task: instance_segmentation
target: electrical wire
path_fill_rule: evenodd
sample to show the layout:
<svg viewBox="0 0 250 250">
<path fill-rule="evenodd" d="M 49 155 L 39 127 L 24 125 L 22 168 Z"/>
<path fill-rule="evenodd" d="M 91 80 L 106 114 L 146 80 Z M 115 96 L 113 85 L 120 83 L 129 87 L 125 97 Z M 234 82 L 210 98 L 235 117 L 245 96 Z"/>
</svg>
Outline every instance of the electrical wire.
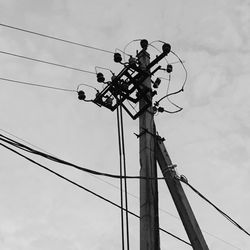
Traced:
<svg viewBox="0 0 250 250">
<path fill-rule="evenodd" d="M 40 87 L 44 88 L 57 90 L 69 92 L 78 92 L 75 90 L 69 89 L 56 87 L 43 84 L 34 83 L 30 82 L 17 80 L 13 79 L 0 77 L 0 80 L 5 81 L 11 82 L 13 83 L 27 85 L 36 87 Z"/>
<path fill-rule="evenodd" d="M 249 236 L 250 236 L 250 233 L 248 232 L 240 225 L 228 215 L 220 209 L 213 203 L 203 195 L 196 189 L 190 184 L 185 176 L 181 175 L 180 177 L 177 177 L 177 179 L 184 183 L 203 199 L 213 207 L 223 216 L 230 222 L 239 229 Z"/>
<path fill-rule="evenodd" d="M 130 55 L 126 53 L 126 51 L 129 45 L 134 42 L 140 41 L 143 39 L 135 39 L 126 44 L 123 50 L 123 52 L 124 62 L 126 60 L 125 57 L 125 55 Z"/>
<path fill-rule="evenodd" d="M 30 30 L 13 26 L 7 24 L 1 23 L 0 22 L 0 26 L 5 27 L 11 29 L 17 30 L 23 32 L 47 38 L 62 42 L 78 46 L 83 47 L 90 49 L 107 53 L 112 54 L 114 54 L 114 52 L 107 50 L 99 48 L 84 44 L 72 41 L 57 37 L 40 33 Z"/>
<path fill-rule="evenodd" d="M 185 72 L 185 76 L 184 81 L 182 85 L 182 88 L 184 92 L 184 88 L 185 86 L 187 81 L 188 73 L 186 68 L 183 62 L 179 56 L 173 51 L 171 49 L 171 52 L 169 52 L 176 56 L 179 61 L 181 64 Z"/>
<path fill-rule="evenodd" d="M 187 81 L 187 77 L 188 73 L 186 68 L 183 62 L 179 56 L 173 51 L 171 49 L 170 53 L 171 53 L 177 58 L 179 63 L 181 63 L 181 64 L 183 68 L 185 73 L 185 77 L 181 88 L 179 91 L 174 91 L 176 92 L 169 93 L 170 81 L 169 79 L 169 81 L 166 95 L 161 98 L 161 99 L 156 102 L 157 103 L 159 104 L 163 99 L 168 98 L 166 99 L 179 110 L 176 111 L 168 111 L 164 109 L 164 112 L 171 113 L 175 113 L 179 112 L 183 110 L 184 109 L 180 107 L 169 99 L 169 96 L 178 94 L 179 93 L 184 91 L 184 87 L 185 87 Z M 160 40 L 157 40 L 150 43 L 150 45 L 154 47 L 152 44 L 156 42 L 159 42 L 164 44 L 164 42 Z"/>
<path fill-rule="evenodd" d="M 184 109 L 180 107 L 172 101 L 170 100 L 168 94 L 169 94 L 169 90 L 171 82 L 171 72 L 169 75 L 169 79 L 167 79 L 168 82 L 166 96 L 167 94 L 167 96 L 163 98 L 167 98 L 167 99 L 171 104 L 177 108 L 179 109 L 175 111 L 168 111 L 164 109 L 164 112 L 171 113 L 175 113 L 179 112 L 183 110 Z M 158 48 L 151 44 L 154 42 L 151 43 L 148 45 L 152 47 L 160 53 L 162 52 L 158 49 Z M 169 63 L 166 57 L 164 57 L 165 60 L 168 66 Z M 156 102 L 159 104 L 159 101 Z M 176 62 L 174 62 L 174 63 L 178 63 Z M 173 64 L 172 62 L 171 64 Z M 165 77 L 164 79 L 166 79 Z M 178 62 L 179 63 L 179 60 Z"/>
<path fill-rule="evenodd" d="M 183 110 L 183 108 L 182 108 L 169 99 L 169 95 L 170 96 L 178 93 L 174 92 L 169 94 L 169 91 L 170 81 L 169 79 L 167 90 L 167 94 L 161 98 L 161 99 L 156 102 L 157 103 L 159 104 L 163 99 L 167 98 L 167 99 L 171 104 L 177 108 L 179 109 L 175 111 L 169 111 L 165 109 L 163 111 L 171 114 L 176 113 L 177 113 Z M 186 83 L 187 77 L 187 71 L 184 65 L 182 60 L 180 58 L 175 52 L 171 51 L 171 53 L 177 57 L 178 61 L 179 62 L 181 63 L 183 68 L 184 68 L 185 74 L 185 76 L 184 83 L 183 83 L 181 91 L 177 92 L 179 93 L 182 91 L 184 91 L 184 87 Z M 143 40 L 144 39 L 137 39 L 130 41 L 124 48 L 123 52 L 124 54 L 124 61 L 125 59 L 125 54 L 127 54 L 126 51 L 128 47 L 131 43 L 136 42 Z M 152 44 L 155 42 L 159 42 L 164 43 L 163 41 L 158 40 L 150 43 L 149 46 L 150 46 L 159 52 L 160 52 L 160 50 Z M 164 57 L 167 64 L 168 64 L 168 61 L 166 57 Z"/>
<path fill-rule="evenodd" d="M 113 174 L 106 173 L 93 170 L 87 168 L 81 167 L 77 165 L 58 158 L 49 154 L 44 153 L 38 150 L 33 149 L 25 145 L 7 137 L 1 134 L 0 135 L 0 141 L 3 141 L 13 146 L 32 154 L 38 155 L 47 159 L 55 162 L 61 164 L 66 165 L 85 172 L 95 175 L 103 176 L 112 178 L 121 179 L 155 179 L 157 178 L 152 178 L 137 176 L 121 176 Z M 162 180 L 166 178 L 162 177 L 159 177 L 156 179 L 160 179 Z"/>
<path fill-rule="evenodd" d="M 26 143 L 33 147 L 34 147 L 46 153 L 50 153 L 48 152 L 42 148 L 39 147 L 33 144 L 28 141 L 21 138 L 17 136 L 12 133 L 9 132 L 4 129 L 1 129 L 0 127 L 0 131 L 1 131 L 13 137 Z"/>
<path fill-rule="evenodd" d="M 79 84 L 76 91 L 78 92 L 79 91 L 81 86 L 87 86 L 85 87 L 91 88 L 98 92 L 99 92 L 98 89 L 90 85 L 86 84 Z"/>
<path fill-rule="evenodd" d="M 170 100 L 169 97 L 169 96 L 167 96 L 167 100 L 174 106 L 179 109 L 175 112 L 178 112 L 183 110 L 183 108 L 178 105 Z M 168 95 L 169 93 L 170 86 L 171 76 L 171 72 L 169 75 L 169 79 L 168 83 L 167 92 L 166 94 Z"/>
<path fill-rule="evenodd" d="M 44 151 L 42 152 L 48 153 L 48 152 L 41 148 L 33 144 L 28 141 L 21 138 L 5 130 L 0 128 L 0 132 L 1 131 L 11 136 L 28 144 L 38 149 Z M 208 235 L 218 240 L 219 241 L 223 242 L 223 243 L 228 245 L 236 249 L 241 250 L 241 249 L 229 242 L 207 231 L 203 230 L 201 231 Z M 93 177 L 104 183 L 105 183 L 110 186 L 116 189 L 120 189 L 119 187 L 98 177 L 99 176 L 91 175 Z M 180 218 L 165 210 L 161 208 L 159 208 L 160 211 L 178 220 L 180 220 Z M 139 197 L 133 194 L 128 192 L 128 196 L 129 195 L 137 200 L 139 199 Z"/>
<path fill-rule="evenodd" d="M 71 180 L 60 174 L 41 164 L 24 155 L 13 149 L 1 143 L 0 142 L 0 146 L 1 146 L 24 158 L 29 161 L 38 166 L 46 170 L 60 178 L 80 188 L 105 201 L 118 208 L 121 208 L 121 206 L 120 206 L 114 202 L 100 195 L 95 192 L 90 190 L 83 186 Z M 164 229 L 160 228 L 158 229 L 165 233 L 186 244 L 190 246 L 192 245 L 188 242 L 177 236 L 172 233 L 171 233 Z M 140 219 L 140 216 L 130 211 L 128 211 L 129 214 L 134 216 Z M 123 210 L 126 210 L 124 207 Z"/>
<path fill-rule="evenodd" d="M 125 248 L 125 242 L 124 225 L 124 218 L 123 195 L 123 181 L 121 177 L 120 179 L 120 197 L 121 215 L 121 224 L 122 242 L 122 250 L 126 249 Z M 119 108 L 117 108 L 117 121 L 118 135 L 118 139 L 119 157 L 119 161 L 120 169 L 119 167 L 120 172 L 120 176 L 122 176 L 123 172 L 122 171 L 122 154 L 121 137 L 120 120 Z"/>
<path fill-rule="evenodd" d="M 136 176 L 122 176 L 110 174 L 105 173 L 92 170 L 85 168 L 80 167 L 76 165 L 65 161 L 58 158 L 41 152 L 30 148 L 29 147 L 15 141 L 4 136 L 0 134 L 0 137 L 4 137 L 0 139 L 0 140 L 12 145 L 18 148 L 26 151 L 32 153 L 42 156 L 50 160 L 66 165 L 74 167 L 74 168 L 82 170 L 89 173 L 109 177 L 121 179 L 121 178 L 140 179 L 153 179 L 151 178 Z M 248 232 L 234 220 L 215 205 L 210 201 L 191 185 L 190 185 L 186 179 L 187 178 L 177 178 L 181 181 L 187 185 L 202 198 L 210 204 L 228 220 L 234 225 L 249 236 L 250 236 L 250 233 Z M 5 146 L 3 147 L 11 149 L 1 143 L 0 145 Z M 18 154 L 28 159 L 28 157 L 24 156 L 19 153 Z M 16 152 L 18 152 L 12 149 L 11 150 L 11 151 Z M 163 179 L 165 178 L 161 178 L 159 179 Z M 6 138 L 8 139 L 3 139 Z M 157 178 L 152 178 L 155 179 Z"/>
<path fill-rule="evenodd" d="M 31 57 L 28 57 L 23 55 L 12 53 L 5 51 L 0 50 L 0 53 L 6 55 L 16 57 L 23 59 L 29 60 L 41 63 L 55 66 L 68 69 L 85 73 L 94 74 L 96 75 L 96 73 L 91 71 L 81 69 L 66 65 L 56 63 L 43 60 Z"/>
<path fill-rule="evenodd" d="M 124 130 L 123 121 L 122 106 L 119 106 L 118 109 L 120 109 L 119 116 L 120 114 L 120 121 L 121 139 L 121 146 L 123 157 L 123 170 L 124 176 L 127 176 L 126 163 L 126 154 L 125 147 Z M 127 184 L 127 180 L 125 177 L 124 182 L 125 200 L 125 207 L 126 211 L 125 213 L 126 223 L 126 227 L 127 245 L 127 250 L 131 249 L 130 248 L 129 237 L 129 225 L 128 212 L 127 214 L 128 208 L 128 197 Z"/>
</svg>

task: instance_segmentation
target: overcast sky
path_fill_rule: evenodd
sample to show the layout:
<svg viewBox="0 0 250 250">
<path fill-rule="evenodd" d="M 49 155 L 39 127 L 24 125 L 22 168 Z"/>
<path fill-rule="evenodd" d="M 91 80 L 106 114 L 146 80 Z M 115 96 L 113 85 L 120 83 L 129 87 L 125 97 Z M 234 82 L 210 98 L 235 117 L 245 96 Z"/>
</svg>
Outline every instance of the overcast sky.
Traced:
<svg viewBox="0 0 250 250">
<path fill-rule="evenodd" d="M 250 69 L 250 2 L 246 0 L 197 0 L 155 1 L 143 0 L 108 1 L 32 0 L 0 0 L 0 23 L 11 25 L 113 51 L 117 48 L 121 49 L 133 39 L 163 40 L 171 44 L 173 50 L 184 60 L 188 75 L 185 92 L 171 99 L 184 108 L 182 112 L 173 115 L 159 114 L 155 119 L 159 134 L 166 138 L 166 146 L 173 162 L 178 165 L 177 172 L 187 177 L 190 183 L 250 232 L 250 190 Z M 120 211 L 111 205 L 64 181 L 1 147 L 0 188 L 0 250 L 92 250 L 121 249 Z M 75 92 L 67 92 L 21 85 L 0 80 L 0 128 L 3 135 L 10 133 L 64 159 L 91 169 L 112 173 L 118 173 L 119 164 L 116 113 L 90 103 L 80 102 Z M 106 67 L 118 73 L 120 68 L 114 63 L 112 54 L 88 49 L 40 37 L 0 26 L 0 50 L 88 70 L 95 71 L 95 66 Z M 78 72 L 16 58 L 0 53 L 0 77 L 43 84 L 75 90 L 82 83 L 98 87 L 95 75 Z M 250 238 L 227 221 L 210 206 L 185 186 L 185 190 L 210 250 L 250 249 Z M 102 179 L 32 156 L 40 162 L 105 197 L 119 203 L 119 180 Z M 166 186 L 162 181 L 159 185 L 160 209 L 160 226 L 184 239 L 188 240 Z M 138 122 L 125 115 L 125 129 L 128 175 L 139 174 L 138 141 L 133 133 L 138 133 Z M 129 209 L 139 214 L 138 191 L 138 180 L 129 180 Z M 161 232 L 161 249 L 182 250 L 192 248 Z M 139 249 L 139 220 L 130 216 L 131 250 Z M 176 90 L 180 87 L 185 76 L 180 64 L 175 64 L 171 89 Z M 136 41 L 128 47 L 128 52 L 134 54 L 139 45 Z M 163 86 L 162 92 L 166 87 L 166 82 L 162 81 Z M 106 78 L 110 76 L 108 71 L 104 71 Z M 166 107 L 173 108 L 165 102 Z"/>
</svg>

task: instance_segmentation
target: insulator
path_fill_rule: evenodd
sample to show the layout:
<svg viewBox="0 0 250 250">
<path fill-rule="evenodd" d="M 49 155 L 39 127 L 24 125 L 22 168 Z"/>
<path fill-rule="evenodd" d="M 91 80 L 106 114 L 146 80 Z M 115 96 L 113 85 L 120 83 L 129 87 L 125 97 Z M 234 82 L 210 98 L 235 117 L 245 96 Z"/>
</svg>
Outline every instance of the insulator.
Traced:
<svg viewBox="0 0 250 250">
<path fill-rule="evenodd" d="M 105 81 L 104 75 L 101 73 L 97 73 L 97 80 L 100 84 L 101 83 Z"/>
<path fill-rule="evenodd" d="M 113 101 L 111 97 L 107 97 L 106 102 L 105 100 L 106 104 L 107 104 L 111 106 L 112 106 Z"/>
<path fill-rule="evenodd" d="M 152 97 L 156 95 L 157 95 L 157 91 L 155 90 L 153 91 L 152 92 Z"/>
<path fill-rule="evenodd" d="M 164 52 L 167 56 L 171 50 L 171 45 L 167 43 L 164 43 L 162 47 L 163 54 Z"/>
<path fill-rule="evenodd" d="M 78 99 L 81 100 L 85 100 L 86 98 L 85 92 L 81 90 L 79 91 L 78 92 Z"/>
<path fill-rule="evenodd" d="M 164 112 L 164 108 L 163 107 L 159 107 L 158 110 L 158 112 L 162 112 L 160 113 Z"/>
<path fill-rule="evenodd" d="M 171 73 L 173 71 L 173 67 L 170 63 L 169 65 L 168 63 L 166 71 L 169 73 Z"/>
<path fill-rule="evenodd" d="M 135 58 L 131 56 L 130 55 L 129 62 L 129 63 L 131 66 L 136 65 L 137 60 L 135 59 L 137 58 Z"/>
<path fill-rule="evenodd" d="M 161 82 L 161 79 L 160 78 L 156 78 L 155 82 L 153 84 L 153 88 L 158 88 Z"/>
<path fill-rule="evenodd" d="M 140 42 L 140 44 L 143 50 L 147 50 L 148 46 L 148 41 L 146 39 L 142 39 Z"/>
<path fill-rule="evenodd" d="M 122 57 L 120 53 L 114 53 L 114 60 L 116 63 L 120 63 L 122 61 Z"/>
<path fill-rule="evenodd" d="M 157 107 L 155 106 L 153 106 L 153 112 L 157 112 Z"/>
<path fill-rule="evenodd" d="M 116 77 L 116 75 L 112 75 L 111 79 L 113 82 Z"/>
</svg>

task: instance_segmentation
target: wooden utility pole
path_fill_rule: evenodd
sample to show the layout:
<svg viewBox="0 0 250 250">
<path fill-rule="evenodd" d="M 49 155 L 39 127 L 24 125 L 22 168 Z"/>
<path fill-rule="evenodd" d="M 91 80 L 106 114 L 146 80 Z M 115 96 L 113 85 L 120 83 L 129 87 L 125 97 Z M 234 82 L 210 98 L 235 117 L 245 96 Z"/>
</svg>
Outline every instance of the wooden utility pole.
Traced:
<svg viewBox="0 0 250 250">
<path fill-rule="evenodd" d="M 170 44 L 163 42 L 162 49 L 162 53 L 150 62 L 150 55 L 147 53 L 148 41 L 143 39 L 141 43 L 142 50 L 137 55 L 138 61 L 131 57 L 128 63 L 124 63 L 124 67 L 118 75 L 113 77 L 107 85 L 102 91 L 97 93 L 96 98 L 92 101 L 99 106 L 103 106 L 113 111 L 121 105 L 134 120 L 139 117 L 140 171 L 140 200 L 140 250 L 160 250 L 159 223 L 158 202 L 157 166 L 156 161 L 157 159 L 163 175 L 172 197 L 192 246 L 196 250 L 208 250 L 207 245 L 180 182 L 181 179 L 177 176 L 167 151 L 160 137 L 156 133 L 156 129 L 154 121 L 154 111 L 152 105 L 152 98 L 153 94 L 151 84 L 151 75 L 154 75 L 159 69 L 169 71 L 163 68 L 159 65 L 155 67 L 165 56 L 172 52 Z M 139 102 L 139 111 L 134 114 L 131 113 L 124 102 L 126 100 L 130 101 L 136 104 Z M 122 56 L 118 53 L 114 53 L 114 61 L 118 63 L 122 61 Z M 97 73 L 97 81 L 105 83 L 105 79 L 102 73 Z M 85 95 L 83 90 L 79 99 L 85 100 Z M 159 111 L 164 109 L 155 105 L 154 109 Z"/>
<path fill-rule="evenodd" d="M 140 250 L 160 250 L 159 229 L 158 206 L 158 191 L 157 180 L 147 179 L 141 179 L 140 182 Z M 157 174 L 155 152 L 155 137 L 153 136 L 155 133 L 154 119 L 153 110 L 151 106 L 139 117 L 140 145 L 140 176 L 150 178 L 156 178 Z M 150 57 L 146 50 L 146 45 L 138 55 L 139 65 L 141 70 L 145 71 L 150 62 Z M 149 76 L 142 84 L 147 88 L 151 90 L 151 80 Z M 140 109 L 142 109 L 146 103 L 143 99 L 139 102 Z M 149 100 L 152 100 L 151 91 L 149 91 L 148 96 Z"/>
<path fill-rule="evenodd" d="M 176 207 L 185 229 L 190 241 L 192 246 L 194 250 L 209 250 L 196 219 L 186 196 L 183 189 L 181 184 L 177 177 L 174 167 L 165 147 L 162 140 L 156 140 L 156 157 L 161 169 L 162 173 L 165 178 L 165 180 L 170 192 Z"/>
</svg>

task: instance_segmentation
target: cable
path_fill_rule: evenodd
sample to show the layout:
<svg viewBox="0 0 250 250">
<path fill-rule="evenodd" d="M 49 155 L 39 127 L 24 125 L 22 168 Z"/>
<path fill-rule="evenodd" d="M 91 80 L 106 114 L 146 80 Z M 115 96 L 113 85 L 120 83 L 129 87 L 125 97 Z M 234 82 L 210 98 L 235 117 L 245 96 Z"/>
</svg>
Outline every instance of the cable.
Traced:
<svg viewBox="0 0 250 250">
<path fill-rule="evenodd" d="M 223 216 L 230 222 L 235 226 L 241 230 L 242 231 L 249 236 L 250 236 L 250 233 L 248 232 L 234 220 L 228 215 L 220 209 L 214 204 L 203 195 L 196 189 L 190 184 L 188 182 L 187 178 L 185 176 L 181 175 L 180 177 L 177 177 L 177 179 L 184 183 L 188 186 L 197 194 L 208 203 L 212 206 Z"/>
<path fill-rule="evenodd" d="M 1 131 L 13 137 L 26 143 L 29 144 L 29 145 L 34 147 L 46 153 L 49 153 L 47 151 L 29 142 L 28 141 L 21 138 L 17 136 L 12 133 L 9 132 L 5 130 L 0 128 L 0 132 Z"/>
<path fill-rule="evenodd" d="M 175 111 L 169 111 L 164 109 L 164 112 L 171 113 L 175 113 L 179 112 L 183 110 L 183 108 L 182 108 L 169 99 L 168 93 L 169 95 L 169 90 L 171 82 L 171 72 L 169 75 L 169 79 L 164 78 L 160 77 L 160 79 L 166 79 L 168 82 L 166 96 L 162 99 L 166 98 L 167 98 L 167 99 L 171 104 L 177 108 L 179 109 Z M 158 48 L 151 44 L 154 42 L 151 43 L 148 45 L 152 47 L 160 53 L 162 52 L 158 49 Z M 165 60 L 168 66 L 169 63 L 166 57 L 164 57 Z M 155 102 L 159 104 L 160 101 Z M 179 63 L 179 61 L 177 62 L 173 62 L 175 63 Z M 171 65 L 173 64 L 172 62 Z"/>
<path fill-rule="evenodd" d="M 108 177 L 112 178 L 123 179 L 127 178 L 128 179 L 155 179 L 157 178 L 151 178 L 136 176 L 121 176 L 113 174 L 106 173 L 93 170 L 82 167 L 58 158 L 56 157 L 42 152 L 31 148 L 27 146 L 9 138 L 1 134 L 0 135 L 0 140 L 5 142 L 13 146 L 30 153 L 38 155 L 52 161 L 65 165 L 70 166 L 74 168 L 91 174 Z M 163 176 L 156 179 L 166 179 Z"/>
<path fill-rule="evenodd" d="M 0 128 L 0 131 L 2 131 L 7 134 L 12 136 L 19 140 L 20 140 L 38 149 L 44 151 L 42 152 L 48 153 L 48 152 L 41 148 L 33 144 L 28 141 L 21 138 L 5 130 Z M 241 249 L 229 242 L 219 237 L 214 235 L 211 233 L 204 230 L 201 231 L 216 239 L 236 249 L 241 250 Z M 106 181 L 99 177 L 94 175 L 91 175 L 91 176 L 116 189 L 119 189 L 119 187 L 111 183 Z M 159 208 L 160 211 L 178 220 L 180 220 L 180 218 L 165 210 L 161 208 Z M 128 192 L 128 196 L 129 195 L 134 198 L 138 200 L 139 198 L 139 197 L 133 194 Z"/>
<path fill-rule="evenodd" d="M 123 182 L 122 178 L 120 178 L 120 194 L 121 218 L 121 224 L 122 242 L 122 250 L 126 249 L 125 248 L 125 244 L 124 227 L 124 221 L 123 198 Z M 119 156 L 120 174 L 120 176 L 122 176 L 122 157 L 121 134 L 120 123 L 120 119 L 119 108 L 117 108 L 117 120 L 118 136 L 118 140 Z"/>
<path fill-rule="evenodd" d="M 94 72 L 90 71 L 77 68 L 70 66 L 60 64 L 39 59 L 34 58 L 25 56 L 18 54 L 8 52 L 0 50 L 0 53 L 3 54 L 10 56 L 17 57 L 23 59 L 25 59 L 37 62 L 46 64 L 55 66 L 64 68 L 77 71 L 85 73 L 93 74 L 97 74 Z"/>
<path fill-rule="evenodd" d="M 46 170 L 60 178 L 84 190 L 101 199 L 105 201 L 118 208 L 122 208 L 119 205 L 108 199 L 81 185 L 75 182 L 56 172 L 37 162 L 26 156 L 7 146 L 1 143 L 0 144 L 0 145 L 18 155 L 22 157 L 36 165 Z M 160 230 L 182 242 L 190 246 L 192 245 L 190 243 L 171 233 L 164 229 L 160 228 L 159 228 Z M 129 214 L 134 216 L 138 218 L 140 218 L 140 216 L 130 211 L 128 211 Z M 122 209 L 125 210 L 125 208 Z"/>
<path fill-rule="evenodd" d="M 122 110 L 122 106 L 119 106 L 118 109 L 120 109 L 120 119 L 121 137 L 121 142 L 123 158 L 123 170 L 124 176 L 127 176 L 126 163 L 125 145 L 124 134 L 123 117 Z M 126 213 L 125 211 L 126 219 L 126 226 L 127 244 L 127 250 L 129 250 L 130 246 L 129 241 L 129 225 L 128 212 L 127 214 L 128 208 L 128 197 L 127 184 L 127 180 L 125 177 L 124 182 L 125 200 L 125 205 Z"/>
<path fill-rule="evenodd" d="M 143 39 L 135 39 L 126 44 L 123 50 L 123 54 L 124 60 L 125 62 L 125 55 L 130 55 L 126 53 L 126 51 L 129 45 L 134 42 L 140 41 Z"/>
<path fill-rule="evenodd" d="M 91 49 L 107 53 L 114 54 L 114 52 L 108 50 L 102 49 L 95 47 L 91 46 L 76 42 L 68 40 L 61 38 L 48 35 L 40 33 L 34 31 L 21 28 L 17 27 L 2 23 L 0 23 L 0 26 L 16 30 L 31 34 L 47 38 L 55 40 L 66 43 Z"/>
<path fill-rule="evenodd" d="M 186 84 L 187 80 L 188 73 L 186 68 L 183 62 L 179 56 L 173 51 L 171 49 L 171 52 L 169 52 L 176 56 L 179 61 L 181 64 L 185 72 L 185 77 L 182 87 L 182 88 L 184 92 L 184 88 Z"/>
<path fill-rule="evenodd" d="M 6 78 L 4 78 L 0 77 L 0 80 L 5 81 L 21 84 L 26 85 L 37 87 L 39 87 L 51 89 L 63 91 L 72 92 L 76 92 L 76 90 L 62 88 L 54 87 L 52 86 L 34 83 L 23 81 L 17 80 Z"/>
<path fill-rule="evenodd" d="M 174 106 L 179 109 L 176 111 L 178 112 L 182 110 L 184 109 L 178 105 L 170 100 L 168 95 L 167 97 L 166 97 L 169 102 Z M 167 89 L 166 95 L 170 94 L 169 93 L 171 78 L 171 74 L 170 72 L 169 77 Z"/>
<path fill-rule="evenodd" d="M 176 111 L 168 111 L 164 109 L 164 112 L 171 113 L 175 113 L 179 112 L 183 110 L 184 109 L 180 107 L 169 99 L 169 96 L 177 94 L 184 91 L 184 87 L 185 87 L 187 81 L 187 77 L 188 73 L 186 68 L 183 62 L 179 56 L 173 51 L 171 49 L 170 53 L 172 53 L 178 60 L 178 62 L 180 62 L 183 68 L 185 73 L 185 77 L 181 88 L 180 90 L 175 92 L 169 93 L 170 82 L 170 78 L 168 84 L 167 91 L 166 95 L 161 98 L 161 99 L 156 102 L 157 103 L 159 104 L 163 99 L 168 98 L 166 99 L 179 110 Z M 157 40 L 150 43 L 150 45 L 154 47 L 152 44 L 156 42 L 159 42 L 164 44 L 164 42 L 160 40 Z"/>
<path fill-rule="evenodd" d="M 7 140 L 2 138 L 0 138 L 1 141 L 3 141 L 28 152 L 37 154 L 38 155 L 42 156 L 50 160 L 60 163 L 71 166 L 75 168 L 79 169 L 92 174 L 100 175 L 108 177 L 117 178 L 121 179 L 119 178 L 144 179 L 152 179 L 150 178 L 145 178 L 138 176 L 122 176 L 104 173 L 80 167 L 71 163 L 61 160 L 53 156 L 45 154 L 39 151 L 30 148 L 9 138 Z M 179 180 L 183 182 L 187 185 L 201 197 L 205 200 L 224 216 L 227 219 L 233 224 L 248 235 L 249 237 L 250 235 L 250 234 L 235 221 L 229 216 L 226 214 L 211 202 L 197 190 L 188 183 L 187 180 L 182 177 L 183 178 L 178 178 Z M 1 137 L 8 138 L 4 136 L 0 134 Z M 1 145 L 8 148 L 8 147 L 2 144 L 0 144 Z M 17 152 L 12 149 L 10 149 L 14 152 Z M 23 156 L 19 152 L 18 154 L 22 156 Z M 29 158 L 25 156 L 24 157 L 28 159 Z M 152 178 L 155 179 L 157 178 Z M 165 178 L 160 178 L 163 179 Z"/>
</svg>

